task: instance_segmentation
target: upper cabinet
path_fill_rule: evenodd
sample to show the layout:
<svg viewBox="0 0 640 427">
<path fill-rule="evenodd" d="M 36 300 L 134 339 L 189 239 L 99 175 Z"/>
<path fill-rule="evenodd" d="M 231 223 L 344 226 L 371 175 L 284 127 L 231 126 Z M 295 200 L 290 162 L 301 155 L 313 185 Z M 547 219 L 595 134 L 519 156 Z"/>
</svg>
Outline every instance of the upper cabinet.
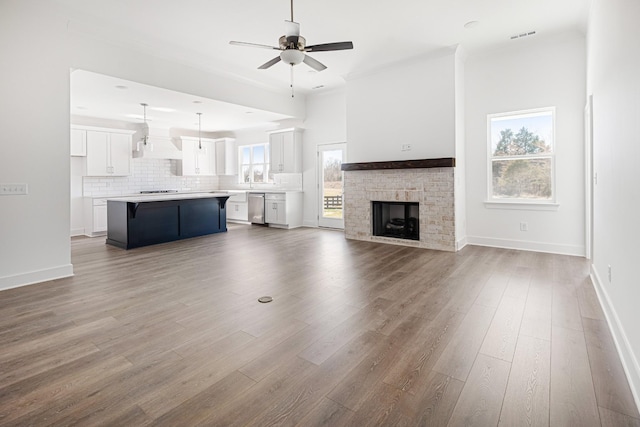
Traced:
<svg viewBox="0 0 640 427">
<path fill-rule="evenodd" d="M 215 140 L 203 138 L 200 139 L 191 137 L 180 137 L 183 156 L 181 161 L 178 161 L 178 166 L 177 171 L 178 175 L 187 176 L 210 176 L 215 175 L 215 157 L 216 147 Z"/>
<path fill-rule="evenodd" d="M 215 140 L 216 151 L 215 155 L 216 165 L 215 171 L 217 175 L 237 175 L 237 152 L 235 143 L 235 139 L 229 138 L 223 138 Z"/>
<path fill-rule="evenodd" d="M 274 173 L 302 173 L 302 131 L 298 129 L 288 129 L 290 130 L 275 132 L 270 134 L 270 153 L 271 171 Z"/>
<path fill-rule="evenodd" d="M 83 157 L 86 156 L 86 144 L 87 130 L 81 129 L 71 128 L 70 139 L 70 156 L 79 156 Z"/>
<path fill-rule="evenodd" d="M 132 136 L 135 131 L 117 131 L 119 130 L 108 131 L 86 130 L 86 151 L 87 171 L 86 176 L 126 176 L 131 174 Z"/>
</svg>

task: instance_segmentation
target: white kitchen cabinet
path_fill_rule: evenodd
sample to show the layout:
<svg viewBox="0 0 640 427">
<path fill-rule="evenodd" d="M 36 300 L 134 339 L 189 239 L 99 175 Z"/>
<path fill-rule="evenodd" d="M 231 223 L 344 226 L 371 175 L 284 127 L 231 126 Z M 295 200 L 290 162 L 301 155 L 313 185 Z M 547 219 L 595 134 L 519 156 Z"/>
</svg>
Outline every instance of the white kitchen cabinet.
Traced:
<svg viewBox="0 0 640 427">
<path fill-rule="evenodd" d="M 215 140 L 202 138 L 200 142 L 198 138 L 184 137 L 180 138 L 183 156 L 181 161 L 178 162 L 178 175 L 187 176 L 210 176 L 215 175 L 215 150 L 216 152 Z"/>
<path fill-rule="evenodd" d="M 286 228 L 294 228 L 302 226 L 302 214 L 303 204 L 302 192 L 287 192 L 283 193 L 265 193 L 265 222 L 271 226 Z"/>
<path fill-rule="evenodd" d="M 126 176 L 131 174 L 131 137 L 133 130 L 126 133 L 86 130 L 86 136 L 87 158 L 87 176 Z"/>
<path fill-rule="evenodd" d="M 71 128 L 70 137 L 70 155 L 73 156 L 86 157 L 86 146 L 87 130 L 81 129 Z"/>
<path fill-rule="evenodd" d="M 215 141 L 215 156 L 216 166 L 215 171 L 216 175 L 237 175 L 237 152 L 235 143 L 235 139 L 229 138 L 223 138 Z"/>
<path fill-rule="evenodd" d="M 247 193 L 244 191 L 238 191 L 236 192 L 230 192 L 230 196 L 226 204 L 227 220 L 248 221 L 248 204 Z"/>
<path fill-rule="evenodd" d="M 245 203 L 237 202 L 230 202 L 228 201 L 226 205 L 227 213 L 227 220 L 248 221 L 248 203 L 244 202 Z"/>
<path fill-rule="evenodd" d="M 100 198 L 84 197 L 84 225 L 85 235 L 92 237 L 105 235 L 107 231 L 107 202 L 105 198 Z"/>
<path fill-rule="evenodd" d="M 272 173 L 302 173 L 302 131 L 298 129 L 290 129 L 285 131 L 275 132 L 270 134 L 270 160 Z"/>
<path fill-rule="evenodd" d="M 287 225 L 286 206 L 286 194 L 275 194 L 267 193 L 265 196 L 265 222 L 269 224 L 283 225 Z"/>
</svg>

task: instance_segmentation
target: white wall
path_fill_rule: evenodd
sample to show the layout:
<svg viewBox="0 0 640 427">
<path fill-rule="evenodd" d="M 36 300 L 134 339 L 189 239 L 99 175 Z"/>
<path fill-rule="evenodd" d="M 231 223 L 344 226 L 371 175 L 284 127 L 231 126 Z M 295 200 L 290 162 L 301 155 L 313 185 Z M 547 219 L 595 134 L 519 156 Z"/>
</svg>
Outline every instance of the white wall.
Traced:
<svg viewBox="0 0 640 427">
<path fill-rule="evenodd" d="M 305 97 L 301 95 L 292 100 L 284 91 L 271 91 L 146 54 L 125 46 L 110 44 L 73 31 L 68 18 L 55 9 L 55 4 L 34 0 L 5 0 L 0 3 L 0 55 L 6 66 L 0 68 L 0 91 L 3 95 L 0 111 L 3 140 L 0 159 L 0 182 L 29 183 L 29 196 L 2 196 L 0 214 L 0 289 L 71 275 L 69 238 L 70 224 L 69 90 L 70 70 L 78 68 L 204 97 L 212 98 L 298 117 L 304 117 Z"/>
<path fill-rule="evenodd" d="M 469 243 L 485 245 L 579 255 L 584 255 L 584 171 L 583 120 L 585 101 L 585 41 L 583 35 L 571 33 L 548 39 L 516 40 L 511 48 L 477 56 L 469 56 L 465 64 L 466 70 L 465 88 L 466 94 L 466 154 L 467 234 Z M 483 203 L 487 198 L 487 114 L 550 106 L 556 106 L 556 187 L 558 210 L 552 211 L 500 209 L 491 209 Z M 528 223 L 528 232 L 520 232 L 519 222 Z"/>
<path fill-rule="evenodd" d="M 323 144 L 339 143 L 346 142 L 346 94 L 344 88 L 331 91 L 318 93 L 307 97 L 306 111 L 307 116 L 304 122 L 305 131 L 303 135 L 303 174 L 304 210 L 303 225 L 314 227 L 318 226 L 318 204 L 319 196 L 318 191 L 317 146 Z"/>
<path fill-rule="evenodd" d="M 7 0 L 0 3 L 0 55 L 3 65 L 0 69 L 0 126 L 2 133 L 0 164 L 0 183 L 28 183 L 30 193 L 25 196 L 0 196 L 0 289 L 43 280 L 71 275 L 69 232 L 70 228 L 69 208 L 70 204 L 69 109 L 69 67 L 68 52 L 64 45 L 65 21 L 53 19 L 41 4 L 19 0 Z"/>
<path fill-rule="evenodd" d="M 637 264 L 639 255 L 640 227 L 638 216 L 640 205 L 640 52 L 638 45 L 640 30 L 636 20 L 640 15 L 640 2 L 624 0 L 593 0 L 589 24 L 588 49 L 588 93 L 593 95 L 593 149 L 594 171 L 597 175 L 597 183 L 594 187 L 594 216 L 593 277 L 636 399 L 636 403 L 640 406 L 640 320 L 637 307 L 640 296 Z M 608 266 L 611 266 L 611 280 L 608 279 Z"/>
<path fill-rule="evenodd" d="M 347 82 L 347 134 L 348 142 L 347 154 L 350 162 L 362 162 L 455 157 L 455 75 L 454 71 L 455 49 L 444 49 L 437 54 L 424 58 L 416 58 L 370 74 L 350 77 Z M 401 151 L 402 144 L 411 144 L 411 151 Z"/>
<path fill-rule="evenodd" d="M 455 233 L 456 249 L 458 250 L 465 246 L 467 242 L 466 217 L 466 163 L 465 144 L 466 140 L 465 133 L 465 70 L 466 52 L 459 46 L 455 54 L 455 152 L 456 164 L 454 180 L 455 226 Z"/>
</svg>

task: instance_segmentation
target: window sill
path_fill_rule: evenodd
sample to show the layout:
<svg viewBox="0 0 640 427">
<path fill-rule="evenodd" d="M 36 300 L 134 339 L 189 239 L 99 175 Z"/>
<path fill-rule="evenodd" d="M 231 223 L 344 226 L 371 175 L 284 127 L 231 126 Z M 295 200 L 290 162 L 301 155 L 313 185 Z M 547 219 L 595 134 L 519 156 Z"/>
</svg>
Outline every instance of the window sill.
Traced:
<svg viewBox="0 0 640 427">
<path fill-rule="evenodd" d="M 526 210 L 545 211 L 558 211 L 560 204 L 553 202 L 537 202 L 515 201 L 496 201 L 493 200 L 489 201 L 484 201 L 485 208 L 492 209 Z"/>
</svg>

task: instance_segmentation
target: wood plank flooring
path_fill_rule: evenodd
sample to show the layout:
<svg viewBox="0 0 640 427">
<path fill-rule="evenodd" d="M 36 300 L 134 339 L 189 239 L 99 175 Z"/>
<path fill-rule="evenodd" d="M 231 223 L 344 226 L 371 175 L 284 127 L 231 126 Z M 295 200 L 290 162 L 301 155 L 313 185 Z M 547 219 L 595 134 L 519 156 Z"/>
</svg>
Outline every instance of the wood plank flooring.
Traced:
<svg viewBox="0 0 640 427">
<path fill-rule="evenodd" d="M 128 426 L 265 426 L 269 425 L 330 426 L 591 426 L 640 425 L 640 418 L 588 274 L 588 262 L 582 258 L 468 246 L 457 254 L 348 240 L 340 232 L 314 229 L 281 230 L 233 224 L 227 233 L 127 251 L 104 245 L 104 238 L 72 238 L 74 277 L 0 292 L 0 426 L 99 425 Z M 260 305 L 258 297 L 271 295 L 275 301 Z"/>
</svg>

